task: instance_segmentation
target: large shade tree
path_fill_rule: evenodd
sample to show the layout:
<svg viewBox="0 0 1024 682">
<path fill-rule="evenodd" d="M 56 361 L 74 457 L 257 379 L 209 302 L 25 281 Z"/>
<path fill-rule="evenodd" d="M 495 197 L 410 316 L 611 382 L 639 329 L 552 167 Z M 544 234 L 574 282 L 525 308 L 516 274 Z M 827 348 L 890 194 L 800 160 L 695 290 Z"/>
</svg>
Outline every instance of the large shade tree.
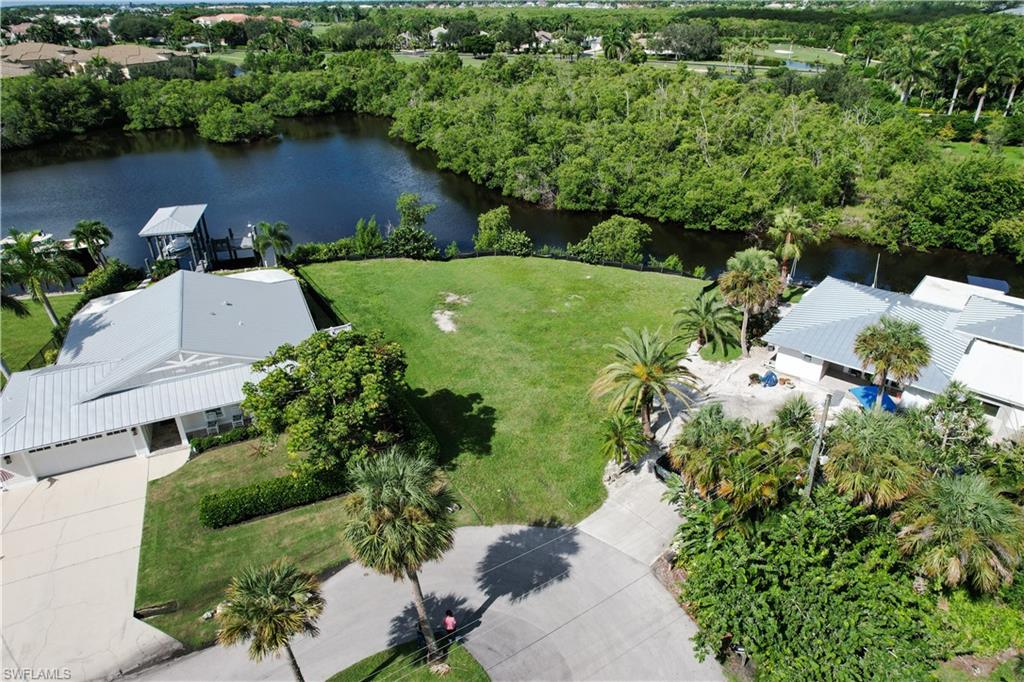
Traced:
<svg viewBox="0 0 1024 682">
<path fill-rule="evenodd" d="M 747 340 L 747 332 L 751 314 L 760 312 L 778 298 L 783 288 L 779 278 L 777 262 L 770 252 L 755 248 L 750 248 L 739 252 L 728 259 L 726 271 L 719 277 L 719 285 L 725 301 L 742 309 L 742 321 L 740 329 L 740 345 L 744 356 L 749 356 L 749 346 Z"/>
<path fill-rule="evenodd" d="M 862 363 L 865 369 L 870 368 L 874 370 L 874 381 L 879 387 L 874 406 L 875 411 L 881 410 L 886 383 L 890 379 L 902 384 L 916 380 L 920 372 L 931 361 L 931 350 L 918 323 L 884 315 L 877 322 L 862 329 L 855 339 L 854 351 Z"/>
<path fill-rule="evenodd" d="M 102 222 L 98 220 L 80 220 L 70 233 L 76 247 L 85 247 L 97 266 L 102 266 L 106 264 L 107 260 L 102 250 L 111 243 L 113 236 L 111 230 Z"/>
<path fill-rule="evenodd" d="M 23 232 L 12 228 L 9 233 L 11 243 L 4 246 L 0 260 L 0 266 L 5 270 L 11 281 L 24 285 L 29 291 L 33 299 L 40 302 L 53 326 L 59 326 L 59 321 L 47 295 L 47 288 L 52 285 L 59 285 L 68 281 L 72 276 L 81 273 L 81 268 L 68 254 L 62 243 L 47 239 L 40 239 L 40 231 Z"/>
<path fill-rule="evenodd" d="M 217 642 L 226 647 L 248 641 L 250 658 L 256 662 L 283 649 L 286 653 L 295 678 L 299 682 L 303 682 L 304 678 L 290 645 L 291 639 L 300 634 L 315 636 L 319 633 L 316 623 L 325 606 L 317 577 L 303 573 L 291 564 L 279 562 L 266 568 L 249 567 L 232 579 L 226 591 L 225 600 L 219 607 L 216 616 L 218 625 Z"/>
<path fill-rule="evenodd" d="M 398 581 L 407 579 L 411 586 L 420 629 L 426 642 L 428 661 L 434 661 L 437 656 L 437 644 L 427 614 L 418 574 L 426 562 L 439 560 L 454 542 L 454 524 L 450 511 L 454 501 L 447 482 L 441 471 L 427 458 L 410 456 L 397 447 L 357 463 L 351 470 L 352 492 L 344 501 L 350 517 L 344 523 L 343 534 L 356 560 L 364 566 Z"/>
<path fill-rule="evenodd" d="M 907 500 L 894 519 L 900 527 L 898 541 L 903 552 L 913 556 L 919 570 L 926 575 L 939 579 L 949 587 L 965 583 L 979 591 L 990 592 L 1011 583 L 1024 551 L 1024 510 L 1001 495 L 984 476 L 975 474 L 962 476 L 941 476 L 928 480 L 918 493 Z"/>
<path fill-rule="evenodd" d="M 590 390 L 592 397 L 610 396 L 610 409 L 615 412 L 626 411 L 639 415 L 645 436 L 652 440 L 654 436 L 651 423 L 651 415 L 656 397 L 668 411 L 669 395 L 675 396 L 685 402 L 691 401 L 686 389 L 696 389 L 696 377 L 683 365 L 686 355 L 684 351 L 674 347 L 674 338 L 663 334 L 660 328 L 654 331 L 644 328 L 639 332 L 628 328 L 623 330 L 623 337 L 616 342 L 607 346 L 613 353 L 614 360 L 599 371 L 598 376 Z"/>
</svg>

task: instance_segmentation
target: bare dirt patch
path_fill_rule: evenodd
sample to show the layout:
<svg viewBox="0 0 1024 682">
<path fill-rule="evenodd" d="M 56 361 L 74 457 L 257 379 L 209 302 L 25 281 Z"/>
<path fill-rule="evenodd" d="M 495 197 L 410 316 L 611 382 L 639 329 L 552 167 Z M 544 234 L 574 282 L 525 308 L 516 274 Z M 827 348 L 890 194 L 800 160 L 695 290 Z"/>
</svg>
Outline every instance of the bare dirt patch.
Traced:
<svg viewBox="0 0 1024 682">
<path fill-rule="evenodd" d="M 450 292 L 443 292 L 444 299 L 444 303 L 448 305 L 465 305 L 471 302 L 471 298 L 467 295 L 461 295 Z"/>
<path fill-rule="evenodd" d="M 457 326 L 454 319 L 454 312 L 449 310 L 434 310 L 432 316 L 435 324 L 442 332 L 449 333 L 453 333 L 457 331 Z"/>
</svg>

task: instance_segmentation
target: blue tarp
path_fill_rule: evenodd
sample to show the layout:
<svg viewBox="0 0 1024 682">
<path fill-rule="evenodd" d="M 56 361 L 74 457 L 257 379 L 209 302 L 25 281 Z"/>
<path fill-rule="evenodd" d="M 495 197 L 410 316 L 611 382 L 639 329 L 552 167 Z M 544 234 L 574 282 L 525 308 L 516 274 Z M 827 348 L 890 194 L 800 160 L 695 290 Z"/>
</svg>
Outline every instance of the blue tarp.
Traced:
<svg viewBox="0 0 1024 682">
<path fill-rule="evenodd" d="M 871 409 L 874 407 L 879 388 L 874 385 L 869 385 L 850 389 L 849 392 L 854 395 L 863 406 L 867 409 Z M 892 412 L 896 412 L 896 405 L 888 394 L 883 394 L 882 401 L 882 408 L 887 411 Z"/>
<path fill-rule="evenodd" d="M 772 371 L 768 371 L 762 378 L 762 385 L 765 387 L 773 387 L 777 385 L 778 381 L 778 376 Z"/>
</svg>

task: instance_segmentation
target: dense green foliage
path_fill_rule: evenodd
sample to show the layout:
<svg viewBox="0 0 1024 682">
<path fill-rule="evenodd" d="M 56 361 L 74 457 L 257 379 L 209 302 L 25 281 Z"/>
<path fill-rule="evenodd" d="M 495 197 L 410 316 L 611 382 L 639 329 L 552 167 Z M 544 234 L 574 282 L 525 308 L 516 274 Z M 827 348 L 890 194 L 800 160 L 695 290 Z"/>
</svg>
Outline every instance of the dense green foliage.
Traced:
<svg viewBox="0 0 1024 682">
<path fill-rule="evenodd" d="M 250 426 L 235 428 L 224 433 L 210 436 L 199 436 L 190 438 L 189 443 L 194 453 L 199 454 L 216 447 L 244 441 L 257 437 L 259 435 L 257 431 Z"/>
<path fill-rule="evenodd" d="M 652 232 L 650 226 L 638 220 L 621 216 L 614 216 L 593 227 L 588 235 L 581 241 L 567 246 L 567 253 L 584 262 L 593 263 L 610 262 L 638 265 L 643 263 L 645 246 L 650 242 Z"/>
<path fill-rule="evenodd" d="M 813 506 L 793 502 L 746 535 L 732 530 L 716 540 L 710 527 L 703 531 L 712 537 L 707 548 L 686 559 L 689 576 L 682 593 L 702 628 L 694 640 L 702 654 L 717 654 L 728 644 L 742 645 L 757 663 L 758 680 L 825 679 L 925 679 L 941 655 L 928 624 L 932 614 L 927 600 L 914 593 L 910 579 L 902 572 L 894 538 L 873 532 L 879 520 L 853 507 L 827 488 L 817 490 Z"/>
<path fill-rule="evenodd" d="M 385 341 L 381 335 L 352 332 L 333 335 L 327 332 L 317 332 L 296 346 L 286 344 L 253 366 L 255 371 L 266 371 L 259 383 L 245 383 L 242 409 L 253 416 L 253 424 L 264 438 L 273 442 L 283 433 L 288 432 L 288 451 L 298 472 L 339 471 L 350 461 L 358 460 L 402 440 L 405 435 L 396 407 L 404 389 L 405 358 L 397 344 Z"/>
<path fill-rule="evenodd" d="M 478 229 L 473 238 L 474 250 L 479 253 L 499 253 L 511 255 L 528 256 L 533 253 L 533 243 L 525 231 L 513 229 L 510 212 L 508 206 L 501 206 L 480 215 L 478 219 Z"/>
<path fill-rule="evenodd" d="M 270 112 L 253 103 L 247 102 L 240 106 L 225 102 L 216 104 L 197 117 L 197 129 L 200 135 L 215 142 L 227 143 L 251 140 L 268 136 L 273 132 L 274 118 Z"/>
<path fill-rule="evenodd" d="M 345 489 L 344 479 L 340 477 L 301 475 L 286 475 L 280 477 L 210 493 L 200 498 L 198 511 L 200 523 L 207 528 L 219 528 L 304 505 L 342 493 Z"/>
</svg>

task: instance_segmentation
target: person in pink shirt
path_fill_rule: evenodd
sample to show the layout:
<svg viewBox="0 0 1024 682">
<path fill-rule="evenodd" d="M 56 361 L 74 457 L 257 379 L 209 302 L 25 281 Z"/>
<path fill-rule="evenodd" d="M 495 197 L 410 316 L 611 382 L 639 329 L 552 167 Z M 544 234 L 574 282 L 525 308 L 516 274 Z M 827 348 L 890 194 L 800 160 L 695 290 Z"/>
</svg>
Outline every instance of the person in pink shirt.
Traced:
<svg viewBox="0 0 1024 682">
<path fill-rule="evenodd" d="M 451 610 L 446 610 L 443 625 L 445 632 L 445 637 L 444 646 L 445 652 L 450 647 L 455 635 L 455 632 L 457 628 L 457 622 Z"/>
</svg>

